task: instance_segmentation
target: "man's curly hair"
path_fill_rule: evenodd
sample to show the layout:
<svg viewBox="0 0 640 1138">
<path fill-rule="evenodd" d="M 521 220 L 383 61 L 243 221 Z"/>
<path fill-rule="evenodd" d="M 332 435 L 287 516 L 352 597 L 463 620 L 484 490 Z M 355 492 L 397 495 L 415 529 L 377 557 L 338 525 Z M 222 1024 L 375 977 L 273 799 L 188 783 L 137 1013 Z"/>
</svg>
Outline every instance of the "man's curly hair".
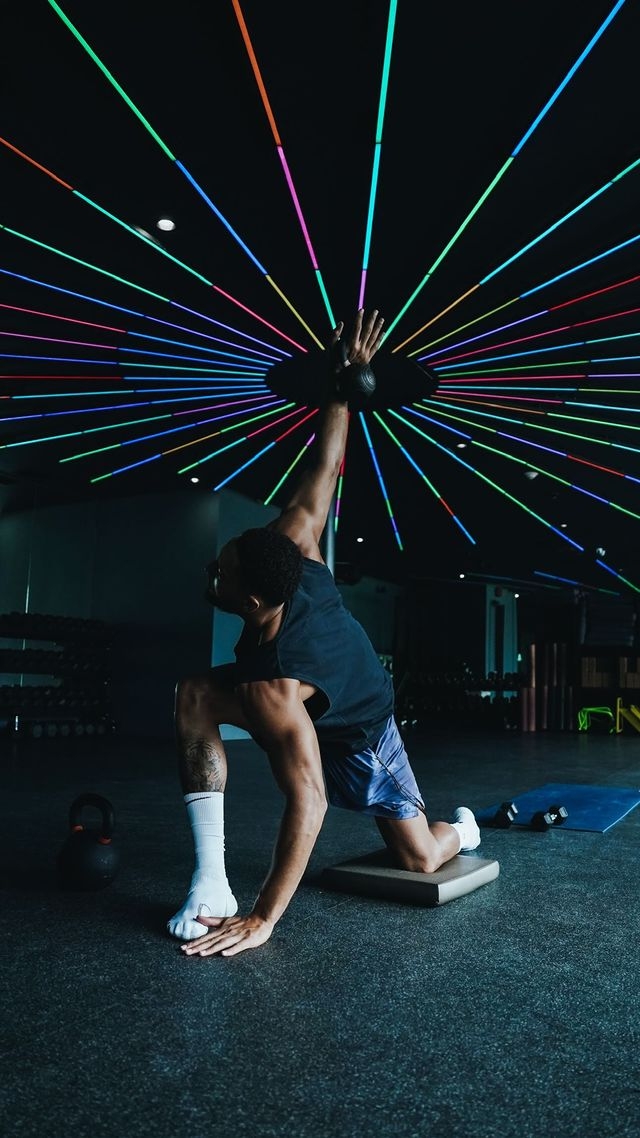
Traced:
<svg viewBox="0 0 640 1138">
<path fill-rule="evenodd" d="M 297 545 L 287 536 L 273 529 L 262 527 L 247 530 L 236 539 L 240 575 L 243 584 L 249 592 L 259 595 L 269 604 L 278 605 L 291 599 L 301 580 L 303 565 L 302 555 Z"/>
</svg>

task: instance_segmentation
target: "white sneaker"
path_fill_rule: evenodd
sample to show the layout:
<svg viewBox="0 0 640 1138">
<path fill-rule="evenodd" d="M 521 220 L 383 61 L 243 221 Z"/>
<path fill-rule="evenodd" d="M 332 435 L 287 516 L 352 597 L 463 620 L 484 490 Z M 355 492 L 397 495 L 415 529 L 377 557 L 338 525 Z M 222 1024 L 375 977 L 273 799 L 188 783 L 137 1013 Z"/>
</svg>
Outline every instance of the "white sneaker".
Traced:
<svg viewBox="0 0 640 1138">
<path fill-rule="evenodd" d="M 460 852 L 474 850 L 480 845 L 481 839 L 480 831 L 473 813 L 469 808 L 462 806 L 455 809 L 453 816 L 454 820 L 452 824 L 458 830 L 461 839 Z"/>
</svg>

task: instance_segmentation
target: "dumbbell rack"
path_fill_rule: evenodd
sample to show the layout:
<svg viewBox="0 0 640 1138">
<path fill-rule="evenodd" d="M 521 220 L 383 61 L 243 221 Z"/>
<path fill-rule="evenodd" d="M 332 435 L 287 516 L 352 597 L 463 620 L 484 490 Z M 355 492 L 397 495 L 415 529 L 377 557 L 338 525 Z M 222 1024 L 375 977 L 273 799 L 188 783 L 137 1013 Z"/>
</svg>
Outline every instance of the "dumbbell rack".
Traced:
<svg viewBox="0 0 640 1138">
<path fill-rule="evenodd" d="M 7 733 L 42 738 L 112 734 L 116 729 L 110 692 L 112 631 L 105 622 L 44 614 L 12 612 L 0 615 L 0 727 Z"/>
</svg>

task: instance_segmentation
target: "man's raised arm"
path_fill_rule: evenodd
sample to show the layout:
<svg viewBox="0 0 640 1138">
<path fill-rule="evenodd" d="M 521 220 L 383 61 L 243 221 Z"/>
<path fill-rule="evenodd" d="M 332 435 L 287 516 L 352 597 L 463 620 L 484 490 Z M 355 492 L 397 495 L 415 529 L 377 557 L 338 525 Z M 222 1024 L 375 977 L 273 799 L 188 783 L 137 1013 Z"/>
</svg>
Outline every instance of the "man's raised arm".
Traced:
<svg viewBox="0 0 640 1138">
<path fill-rule="evenodd" d="M 305 555 L 320 559 L 319 544 L 327 519 L 346 447 L 349 422 L 349 388 L 354 389 L 381 343 L 383 320 L 376 309 L 366 316 L 362 308 L 357 314 L 351 332 L 342 342 L 343 321 L 339 323 L 334 330 L 331 346 L 331 361 L 327 376 L 327 397 L 320 411 L 312 458 L 278 520 L 274 525 L 299 545 Z"/>
</svg>

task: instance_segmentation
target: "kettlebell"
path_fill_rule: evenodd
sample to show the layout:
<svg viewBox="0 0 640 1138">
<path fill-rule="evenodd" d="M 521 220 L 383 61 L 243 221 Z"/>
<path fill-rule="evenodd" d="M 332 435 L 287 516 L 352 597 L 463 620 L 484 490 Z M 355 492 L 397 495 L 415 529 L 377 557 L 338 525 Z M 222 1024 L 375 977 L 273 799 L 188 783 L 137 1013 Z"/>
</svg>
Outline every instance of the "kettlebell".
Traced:
<svg viewBox="0 0 640 1138">
<path fill-rule="evenodd" d="M 104 888 L 113 881 L 119 867 L 119 853 L 112 843 L 112 839 L 115 823 L 113 806 L 104 796 L 88 792 L 80 795 L 72 802 L 69 812 L 69 834 L 58 855 L 57 865 L 60 882 L 69 889 L 96 890 Z M 102 816 L 100 828 L 86 828 L 81 819 L 82 811 L 89 806 L 97 808 Z"/>
</svg>

